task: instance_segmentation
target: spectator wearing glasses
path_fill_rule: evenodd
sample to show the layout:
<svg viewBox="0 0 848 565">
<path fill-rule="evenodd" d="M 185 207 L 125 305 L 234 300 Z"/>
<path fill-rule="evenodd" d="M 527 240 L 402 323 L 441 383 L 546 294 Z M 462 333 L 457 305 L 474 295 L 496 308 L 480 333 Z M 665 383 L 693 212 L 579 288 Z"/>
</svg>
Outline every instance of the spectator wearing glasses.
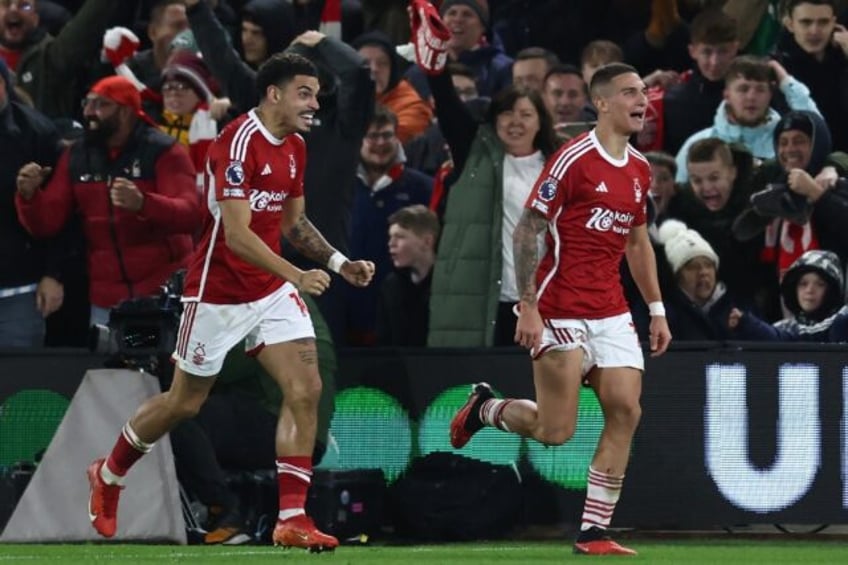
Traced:
<svg viewBox="0 0 848 565">
<path fill-rule="evenodd" d="M 16 205 L 20 223 L 36 238 L 50 237 L 58 233 L 76 211 L 81 217 L 86 238 L 90 283 L 91 323 L 106 324 L 110 308 L 127 299 L 153 295 L 172 273 L 185 266 L 192 247 L 191 237 L 200 225 L 200 207 L 195 185 L 195 173 L 187 151 L 172 138 L 160 132 L 141 110 L 141 97 L 135 86 L 126 78 L 113 76 L 97 81 L 83 101 L 85 137 L 64 149 L 54 170 L 34 162 L 27 163 L 18 171 Z"/>
<path fill-rule="evenodd" d="M 163 103 L 163 110 L 159 119 L 160 129 L 188 148 L 200 184 L 204 170 L 207 149 L 218 132 L 217 120 L 223 116 L 230 105 L 229 98 L 217 98 L 218 86 L 203 60 L 192 51 L 181 50 L 173 53 L 163 70 L 161 92 Z"/>
<path fill-rule="evenodd" d="M 107 28 L 114 24 L 123 3 L 112 0 L 87 0 L 55 38 L 46 33 L 39 25 L 39 17 L 35 0 L 0 0 L 0 56 L 17 76 L 19 84 L 33 100 L 36 108 L 54 121 L 76 115 L 76 99 L 85 90 L 80 78 L 85 76 L 89 63 L 97 59 L 101 45 L 101 37 Z"/>
<path fill-rule="evenodd" d="M 392 271 L 393 266 L 388 247 L 388 220 L 393 213 L 404 207 L 415 204 L 428 205 L 432 189 L 432 178 L 404 165 L 406 158 L 397 134 L 398 124 L 397 117 L 385 107 L 378 106 L 362 142 L 359 167 L 354 190 L 350 239 L 351 253 L 374 262 L 375 266 L 374 282 L 367 288 L 351 288 L 347 307 L 347 336 L 349 345 L 373 345 L 376 340 L 376 312 L 379 289 L 383 279 Z"/>
</svg>

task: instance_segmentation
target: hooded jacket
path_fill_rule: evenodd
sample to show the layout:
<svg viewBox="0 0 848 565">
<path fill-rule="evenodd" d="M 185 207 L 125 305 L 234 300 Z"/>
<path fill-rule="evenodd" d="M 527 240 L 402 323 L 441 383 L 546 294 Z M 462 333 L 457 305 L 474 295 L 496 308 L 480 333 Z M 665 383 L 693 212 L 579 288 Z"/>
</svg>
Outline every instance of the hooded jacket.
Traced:
<svg viewBox="0 0 848 565">
<path fill-rule="evenodd" d="M 832 250 L 844 261 L 848 256 L 848 230 L 844 229 L 848 222 L 848 182 L 843 179 L 824 193 L 812 206 L 812 215 L 809 222 L 802 227 L 811 233 L 803 238 L 805 242 L 814 236 L 820 248 Z M 812 150 L 810 160 L 805 169 L 813 178 L 825 167 L 833 166 L 840 177 L 848 176 L 848 154 L 840 152 L 831 153 L 831 140 L 829 129 L 822 118 L 817 113 L 806 111 L 793 111 L 784 115 L 776 126 L 773 135 L 773 146 L 776 153 L 780 134 L 791 129 L 799 129 L 811 136 Z M 751 194 L 762 191 L 769 185 L 786 185 L 788 172 L 775 158 L 762 164 L 757 170 L 751 182 Z M 765 216 L 761 221 L 766 233 L 765 238 L 766 249 L 780 247 L 790 223 Z M 786 188 L 789 197 L 806 206 L 803 198 Z M 766 259 L 771 261 L 776 258 L 766 250 Z M 790 259 L 781 267 L 785 269 L 794 259 Z M 795 250 L 799 256 L 803 250 Z"/>
<path fill-rule="evenodd" d="M 768 108 L 766 119 L 762 124 L 752 127 L 743 126 L 729 122 L 726 101 L 723 101 L 716 111 L 713 125 L 691 135 L 683 144 L 676 156 L 677 168 L 676 182 L 683 183 L 688 181 L 687 161 L 688 151 L 692 144 L 699 140 L 711 137 L 716 137 L 730 143 L 737 143 L 746 147 L 754 157 L 762 160 L 774 158 L 773 131 L 780 119 L 780 114 L 772 108 Z M 790 108 L 794 110 L 809 110 L 819 114 L 818 107 L 810 95 L 809 89 L 797 80 L 790 76 L 781 83 L 780 88 Z"/>
<path fill-rule="evenodd" d="M 805 253 L 795 261 L 786 273 L 781 284 L 781 293 L 785 305 L 791 316 L 770 325 L 750 314 L 743 315 L 736 331 L 737 335 L 744 339 L 784 341 L 839 342 L 848 341 L 848 308 L 845 304 L 844 295 L 844 279 L 841 262 L 835 253 L 822 250 L 812 250 Z M 802 276 L 811 272 L 818 273 L 828 284 L 821 306 L 813 312 L 804 312 L 799 305 L 797 294 L 797 287 Z"/>
<path fill-rule="evenodd" d="M 242 9 L 242 20 L 250 21 L 262 29 L 267 43 L 267 50 L 268 56 L 286 49 L 296 35 L 294 9 L 290 2 L 282 2 L 278 0 L 249 0 Z"/>
<path fill-rule="evenodd" d="M 398 119 L 397 136 L 403 144 L 423 133 L 431 123 L 433 115 L 431 107 L 418 93 L 407 80 L 402 78 L 399 58 L 388 36 L 380 31 L 372 31 L 360 36 L 353 41 L 352 46 L 357 50 L 364 46 L 376 46 L 383 50 L 388 56 L 390 63 L 390 75 L 386 88 L 381 94 L 377 95 L 376 102 L 386 107 L 394 113 Z"/>
</svg>

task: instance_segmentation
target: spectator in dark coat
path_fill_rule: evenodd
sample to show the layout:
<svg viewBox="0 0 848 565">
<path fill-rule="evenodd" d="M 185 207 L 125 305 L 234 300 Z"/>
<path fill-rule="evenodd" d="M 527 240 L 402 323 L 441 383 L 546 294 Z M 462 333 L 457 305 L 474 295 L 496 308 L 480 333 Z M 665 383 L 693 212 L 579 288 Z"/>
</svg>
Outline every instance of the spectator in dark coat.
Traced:
<svg viewBox="0 0 848 565">
<path fill-rule="evenodd" d="M 34 9 L 35 2 L 31 0 L 0 3 L 0 56 L 17 75 L 19 84 L 32 99 L 36 108 L 52 120 L 65 119 L 78 113 L 80 99 L 88 85 L 81 83 L 81 77 L 85 76 L 89 65 L 98 58 L 104 31 L 115 23 L 122 4 L 113 0 L 87 0 L 72 19 L 55 38 L 39 27 L 38 15 Z"/>
<path fill-rule="evenodd" d="M 835 252 L 843 263 L 848 257 L 848 230 L 844 229 L 848 221 L 848 182 L 839 178 L 848 175 L 848 155 L 840 152 L 831 153 L 829 129 L 819 115 L 811 112 L 793 111 L 783 116 L 775 129 L 773 141 L 777 157 L 762 164 L 751 181 L 753 210 L 757 213 L 765 234 L 764 258 L 776 266 L 775 271 L 779 277 L 806 251 L 813 249 L 825 249 Z M 754 231 L 747 226 L 749 233 Z"/>
<path fill-rule="evenodd" d="M 375 275 L 372 284 L 366 288 L 350 290 L 348 304 L 348 343 L 355 345 L 373 345 L 375 341 L 377 299 L 381 281 L 392 271 L 392 262 L 389 252 L 387 231 L 389 224 L 388 219 L 395 212 L 403 207 L 415 204 L 428 205 L 432 190 L 432 178 L 405 166 L 405 158 L 397 133 L 397 118 L 386 108 L 378 107 L 362 143 L 360 165 L 355 185 L 350 238 L 352 254 L 366 258 L 375 263 Z"/>
<path fill-rule="evenodd" d="M 835 253 L 821 250 L 810 250 L 799 257 L 786 273 L 781 284 L 781 293 L 789 316 L 771 325 L 761 320 L 754 314 L 735 308 L 730 312 L 729 323 L 737 339 L 779 341 L 848 342 L 848 310 L 844 298 L 844 279 L 842 265 Z"/>
<path fill-rule="evenodd" d="M 669 327 L 677 341 L 729 339 L 728 317 L 732 308 L 738 306 L 736 299 L 728 290 L 726 285 L 718 279 L 719 257 L 707 241 L 696 232 L 677 220 L 667 220 L 659 229 L 659 240 L 664 246 L 664 252 L 677 284 L 665 298 Z"/>
<path fill-rule="evenodd" d="M 780 317 L 777 281 L 772 265 L 761 259 L 763 236 L 743 240 L 734 234 L 732 226 L 749 205 L 753 159 L 750 153 L 741 146 L 731 146 L 717 138 L 708 138 L 694 143 L 688 156 L 690 183 L 679 186 L 666 211 L 667 217 L 680 220 L 696 231 L 709 243 L 721 260 L 720 277 L 737 297 L 756 304 L 759 310 L 772 321 Z"/>
<path fill-rule="evenodd" d="M 377 344 L 386 346 L 421 347 L 426 346 L 429 323 L 429 304 L 432 269 L 435 262 L 435 245 L 441 228 L 436 213 L 421 205 L 412 205 L 398 210 L 389 217 L 389 239 L 388 246 L 394 268 L 382 283 L 377 308 Z"/>
<path fill-rule="evenodd" d="M 444 23 L 451 32 L 448 48 L 449 60 L 460 62 L 471 68 L 476 78 L 477 88 L 480 96 L 493 97 L 512 82 L 512 58 L 506 55 L 493 41 L 492 35 L 487 33 L 489 25 L 489 8 L 487 0 L 445 0 L 440 7 L 440 13 Z M 423 71 L 414 65 L 406 74 L 425 99 L 431 94 Z"/>
<path fill-rule="evenodd" d="M 0 347 L 34 347 L 43 345 L 45 330 L 44 318 L 59 308 L 63 300 L 63 293 L 59 248 L 54 241 L 36 241 L 18 221 L 14 203 L 17 172 L 28 161 L 37 161 L 53 167 L 59 156 L 59 137 L 52 123 L 40 113 L 18 101 L 6 64 L 0 58 L 0 184 L 0 265 L 4 265 L 0 271 Z"/>
<path fill-rule="evenodd" d="M 848 151 L 848 33 L 843 26 L 837 27 L 835 2 L 831 0 L 790 0 L 786 6 L 786 14 L 783 21 L 786 31 L 779 41 L 775 57 L 781 62 L 788 72 L 808 87 L 825 121 L 830 125 L 834 150 Z"/>
</svg>

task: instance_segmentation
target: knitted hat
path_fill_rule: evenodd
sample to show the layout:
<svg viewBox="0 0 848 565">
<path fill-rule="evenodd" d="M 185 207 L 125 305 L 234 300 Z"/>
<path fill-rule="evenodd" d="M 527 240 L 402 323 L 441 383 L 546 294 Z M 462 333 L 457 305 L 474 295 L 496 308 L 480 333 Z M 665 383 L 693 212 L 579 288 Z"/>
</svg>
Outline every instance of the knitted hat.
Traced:
<svg viewBox="0 0 848 565">
<path fill-rule="evenodd" d="M 114 76 L 109 76 L 100 80 L 91 87 L 89 91 L 101 97 L 111 100 L 119 105 L 131 107 L 137 116 L 148 123 L 155 126 L 155 122 L 142 110 L 141 94 L 134 84 L 128 79 L 122 76 Z"/>
<path fill-rule="evenodd" d="M 665 247 L 665 253 L 671 269 L 675 274 L 691 260 L 700 256 L 706 257 L 714 263 L 717 269 L 719 265 L 719 257 L 707 241 L 696 231 L 688 228 L 686 224 L 677 220 L 669 219 L 660 226 L 658 232 L 658 239 Z"/>
<path fill-rule="evenodd" d="M 202 101 L 210 102 L 214 97 L 214 93 L 218 90 L 217 83 L 202 58 L 193 52 L 186 50 L 180 50 L 172 53 L 167 62 L 162 72 L 163 81 L 170 79 L 181 79 L 188 83 Z"/>
<path fill-rule="evenodd" d="M 786 131 L 795 130 L 802 132 L 810 138 L 813 147 L 809 162 L 804 169 L 815 176 L 824 166 L 826 158 L 832 152 L 832 139 L 828 126 L 820 116 L 813 112 L 804 110 L 793 110 L 784 114 L 776 125 L 773 134 L 773 142 L 776 155 L 778 152 L 780 135 Z"/>
<path fill-rule="evenodd" d="M 485 27 L 488 27 L 489 21 L 489 11 L 488 0 L 444 0 L 441 5 L 440 10 L 440 14 L 443 18 L 447 10 L 454 5 L 465 5 L 474 11 Z"/>
</svg>

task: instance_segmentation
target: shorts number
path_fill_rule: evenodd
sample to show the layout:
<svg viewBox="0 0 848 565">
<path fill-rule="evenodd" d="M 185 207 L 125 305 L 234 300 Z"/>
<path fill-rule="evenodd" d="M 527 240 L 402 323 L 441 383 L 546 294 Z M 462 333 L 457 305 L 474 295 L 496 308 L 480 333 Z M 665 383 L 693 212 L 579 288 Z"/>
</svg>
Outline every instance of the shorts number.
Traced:
<svg viewBox="0 0 848 565">
<path fill-rule="evenodd" d="M 308 316 L 308 309 L 305 303 L 301 297 L 298 293 L 293 292 L 288 295 L 296 304 L 304 317 Z"/>
</svg>

